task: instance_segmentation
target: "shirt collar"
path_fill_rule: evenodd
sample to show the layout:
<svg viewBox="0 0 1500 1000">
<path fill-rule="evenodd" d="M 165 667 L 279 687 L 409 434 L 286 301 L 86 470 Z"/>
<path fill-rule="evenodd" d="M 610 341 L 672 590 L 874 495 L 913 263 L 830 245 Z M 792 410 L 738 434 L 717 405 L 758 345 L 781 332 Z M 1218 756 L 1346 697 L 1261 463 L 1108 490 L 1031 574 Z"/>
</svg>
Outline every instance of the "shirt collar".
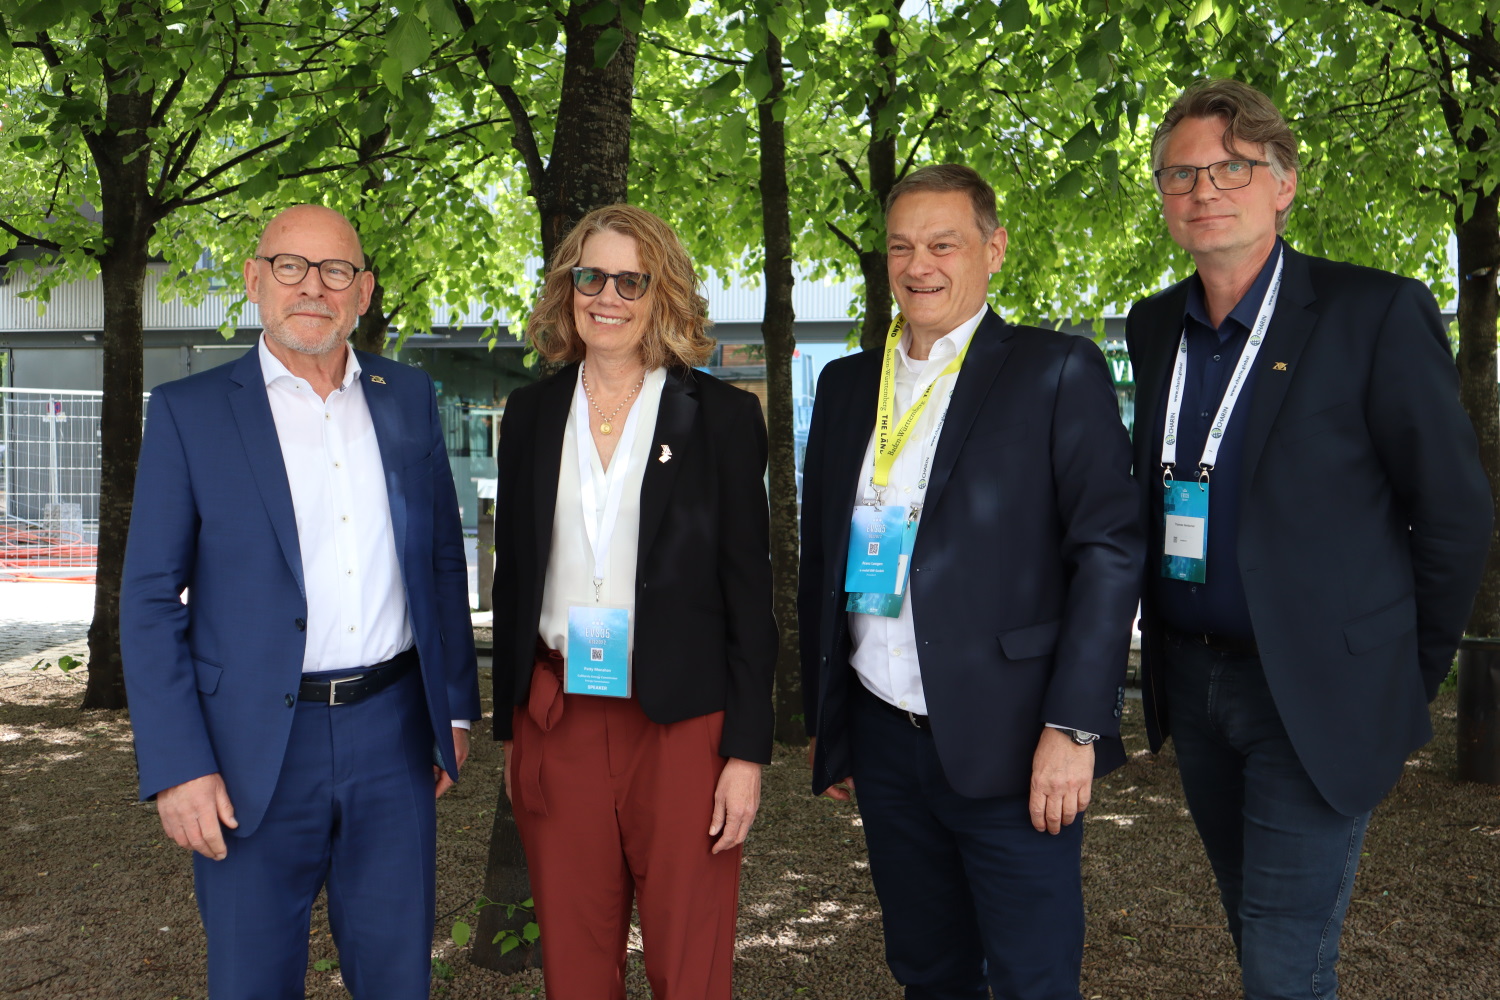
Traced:
<svg viewBox="0 0 1500 1000">
<path fill-rule="evenodd" d="M 906 369 L 914 373 L 925 369 L 929 362 L 938 361 L 947 362 L 961 353 L 969 341 L 988 310 L 988 306 L 985 302 L 974 316 L 934 343 L 928 359 L 924 360 L 913 360 L 909 354 L 911 335 L 910 331 L 904 331 L 898 345 L 898 354 Z"/>
<path fill-rule="evenodd" d="M 258 342 L 258 351 L 264 384 L 269 387 L 276 380 L 283 377 L 295 380 L 306 381 L 294 375 L 284 365 L 269 349 L 267 343 L 267 336 L 263 330 Z M 347 353 L 344 378 L 339 390 L 347 389 L 358 378 L 362 371 L 356 353 L 347 341 L 344 346 Z"/>
<path fill-rule="evenodd" d="M 1285 252 L 1282 238 L 1277 236 L 1272 252 L 1264 263 L 1252 285 L 1226 316 L 1226 321 L 1232 320 L 1245 330 L 1249 330 L 1253 325 L 1270 284 L 1278 258 Z M 1187 318 L 1210 330 L 1216 330 L 1209 318 L 1203 286 L 1201 279 L 1196 272 L 1188 284 L 1186 311 Z M 1228 330 L 1222 332 L 1231 333 L 1238 331 Z"/>
</svg>

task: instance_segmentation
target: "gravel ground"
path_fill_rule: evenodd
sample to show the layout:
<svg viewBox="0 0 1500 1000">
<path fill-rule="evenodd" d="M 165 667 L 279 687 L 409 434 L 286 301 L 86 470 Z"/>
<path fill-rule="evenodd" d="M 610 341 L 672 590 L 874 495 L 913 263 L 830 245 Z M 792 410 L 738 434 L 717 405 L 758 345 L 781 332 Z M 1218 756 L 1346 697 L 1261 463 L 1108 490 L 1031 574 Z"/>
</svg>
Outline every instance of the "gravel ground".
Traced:
<svg viewBox="0 0 1500 1000">
<path fill-rule="evenodd" d="M 32 661 L 78 650 L 75 643 L 0 665 L 0 823 L 0 996 L 65 998 L 203 998 L 204 942 L 194 906 L 188 858 L 160 832 L 153 806 L 136 803 L 129 726 L 124 712 L 78 712 L 81 678 L 28 671 Z M 1344 1000 L 1500 998 L 1500 790 L 1453 781 L 1453 695 L 1444 695 L 1433 708 L 1439 738 L 1413 758 L 1403 782 L 1373 820 L 1344 938 Z M 1146 754 L 1138 702 L 1127 702 L 1126 731 L 1132 762 L 1097 787 L 1084 848 L 1089 925 L 1083 985 L 1085 998 L 1228 998 L 1238 996 L 1236 970 L 1209 871 L 1181 800 L 1173 756 Z M 869 881 L 859 817 L 853 807 L 809 797 L 800 753 L 782 749 L 766 772 L 764 803 L 745 857 L 735 996 L 894 1000 L 901 995 L 883 965 L 878 904 Z M 539 972 L 505 977 L 474 966 L 446 933 L 455 916 L 467 912 L 480 888 L 500 766 L 500 752 L 482 722 L 463 783 L 439 803 L 440 833 L 435 998 L 543 996 Z M 308 996 L 344 998 L 322 906 L 314 916 Z M 637 954 L 631 958 L 630 997 L 649 997 Z"/>
</svg>

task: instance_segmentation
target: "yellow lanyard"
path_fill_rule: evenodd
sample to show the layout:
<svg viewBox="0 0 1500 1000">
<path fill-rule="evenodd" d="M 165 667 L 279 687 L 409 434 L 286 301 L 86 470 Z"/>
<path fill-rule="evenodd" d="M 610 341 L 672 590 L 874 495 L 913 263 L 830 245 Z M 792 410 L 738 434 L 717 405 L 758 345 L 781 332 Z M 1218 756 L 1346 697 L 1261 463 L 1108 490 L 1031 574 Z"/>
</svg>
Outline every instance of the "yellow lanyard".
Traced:
<svg viewBox="0 0 1500 1000">
<path fill-rule="evenodd" d="M 872 482 L 878 491 L 888 485 L 891 470 L 897 457 L 913 431 L 938 381 L 959 371 L 973 339 L 972 334 L 963 348 L 938 377 L 933 379 L 919 397 L 915 399 L 899 422 L 895 421 L 895 366 L 899 363 L 898 350 L 905 323 L 905 317 L 899 314 L 893 321 L 887 333 L 885 351 L 882 364 L 877 414 L 875 455 Z"/>
</svg>

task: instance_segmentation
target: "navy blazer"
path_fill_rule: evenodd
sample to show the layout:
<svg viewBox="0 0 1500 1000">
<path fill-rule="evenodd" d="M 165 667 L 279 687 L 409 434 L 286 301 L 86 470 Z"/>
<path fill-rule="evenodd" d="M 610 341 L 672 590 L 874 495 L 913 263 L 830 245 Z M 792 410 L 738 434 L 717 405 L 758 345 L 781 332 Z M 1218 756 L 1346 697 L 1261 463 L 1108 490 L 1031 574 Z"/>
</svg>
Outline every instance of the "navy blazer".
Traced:
<svg viewBox="0 0 1500 1000">
<path fill-rule="evenodd" d="M 1129 461 L 1129 444 L 1103 354 L 1089 339 L 1005 323 L 990 310 L 975 331 L 938 444 L 912 558 L 910 590 L 924 690 L 939 758 L 952 787 L 970 797 L 1022 794 L 1029 788 L 1032 759 L 1046 722 L 1097 733 L 1096 774 L 1104 774 L 1124 761 L 1119 724 L 1132 617 L 1137 604 L 1143 546 Z M 799 606 L 805 711 L 809 732 L 818 737 L 813 783 L 815 793 L 851 774 L 847 713 L 853 675 L 844 585 L 850 522 L 876 412 L 881 354 L 869 351 L 829 364 L 820 379 L 805 461 Z"/>
<path fill-rule="evenodd" d="M 646 716 L 661 725 L 724 710 L 720 755 L 762 763 L 770 762 L 773 729 L 772 688 L 778 641 L 772 606 L 768 503 L 764 483 L 768 441 L 758 398 L 693 369 L 668 368 L 641 488 L 634 619 L 633 692 Z M 508 398 L 500 432 L 494 600 L 494 738 L 511 739 L 513 718 L 507 707 L 527 704 L 552 538 L 564 434 L 577 380 L 578 364 L 571 364 L 544 380 L 518 389 Z M 664 445 L 670 448 L 670 461 L 657 461 Z"/>
<path fill-rule="evenodd" d="M 1238 558 L 1253 629 L 1270 690 L 1299 759 L 1331 807 L 1352 817 L 1373 808 L 1397 780 L 1409 752 L 1432 738 L 1427 703 L 1447 675 L 1481 576 L 1490 537 L 1493 507 L 1470 421 L 1460 405 L 1455 365 L 1437 305 L 1425 284 L 1386 272 L 1307 256 L 1288 248 L 1278 303 L 1256 362 L 1256 387 L 1232 418 L 1247 421 L 1241 476 Z M 1135 305 L 1127 319 L 1127 337 L 1137 384 L 1135 456 L 1143 519 L 1150 525 L 1152 559 L 1161 554 L 1160 440 L 1152 432 L 1181 332 L 1188 288 L 1181 282 Z M 1162 627 L 1148 588 L 1142 623 L 1144 684 L 1148 726 L 1153 750 L 1168 736 L 1161 683 Z"/>
<path fill-rule="evenodd" d="M 152 393 L 140 457 L 121 593 L 121 641 L 142 798 L 208 773 L 221 772 L 239 824 L 233 835 L 247 836 L 258 827 L 275 788 L 292 724 L 305 647 L 306 602 L 293 501 L 256 347 L 231 363 L 157 387 Z M 467 590 L 467 571 L 457 503 L 431 378 L 417 369 L 360 351 L 361 379 L 381 454 L 396 545 L 431 721 L 446 771 L 457 775 L 450 720 L 481 717 Z"/>
</svg>

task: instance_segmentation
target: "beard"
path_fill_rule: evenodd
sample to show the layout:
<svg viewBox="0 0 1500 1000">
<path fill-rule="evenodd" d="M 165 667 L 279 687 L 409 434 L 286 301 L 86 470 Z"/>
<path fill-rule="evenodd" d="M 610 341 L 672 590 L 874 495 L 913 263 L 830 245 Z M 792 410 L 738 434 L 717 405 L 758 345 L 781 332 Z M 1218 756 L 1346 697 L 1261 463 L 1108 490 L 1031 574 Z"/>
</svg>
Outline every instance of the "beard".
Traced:
<svg viewBox="0 0 1500 1000">
<path fill-rule="evenodd" d="M 267 335 L 279 345 L 297 353 L 313 356 L 324 355 L 340 347 L 354 330 L 341 331 L 337 328 L 329 330 L 326 335 L 319 337 L 313 334 L 295 332 L 284 316 L 276 320 L 263 320 L 263 327 Z M 325 315 L 330 319 L 335 318 L 333 313 L 330 309 Z M 308 307 L 304 304 L 301 309 L 306 312 Z"/>
</svg>

